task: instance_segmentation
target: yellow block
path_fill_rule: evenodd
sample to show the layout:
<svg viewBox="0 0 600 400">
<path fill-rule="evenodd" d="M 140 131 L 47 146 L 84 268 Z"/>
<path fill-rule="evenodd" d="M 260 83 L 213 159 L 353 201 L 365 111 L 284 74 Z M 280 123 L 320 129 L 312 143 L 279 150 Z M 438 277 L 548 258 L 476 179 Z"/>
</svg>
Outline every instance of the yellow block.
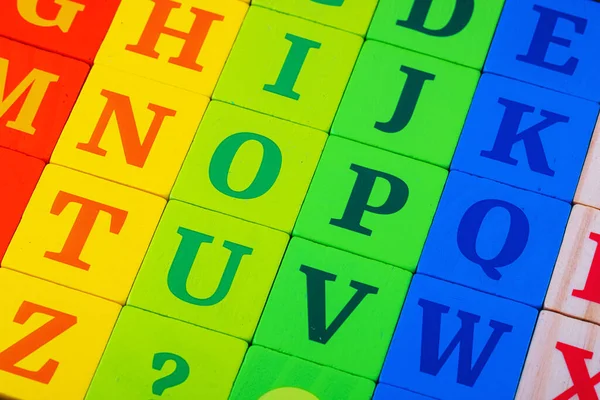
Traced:
<svg viewBox="0 0 600 400">
<path fill-rule="evenodd" d="M 94 66 L 73 109 L 52 156 L 51 162 L 62 165 L 156 194 L 166 198 L 169 194 L 208 103 L 208 98 L 191 92 L 101 66 Z"/>
<path fill-rule="evenodd" d="M 159 197 L 59 166 L 47 165 L 33 194 L 22 219 L 2 262 L 2 266 L 19 271 L 124 304 L 165 205 L 165 200 Z"/>
<path fill-rule="evenodd" d="M 324 132 L 224 103 L 212 101 L 202 122 L 171 194 L 171 198 L 177 199 L 221 212 L 287 232 L 291 232 L 317 165 L 327 136 Z"/>
<path fill-rule="evenodd" d="M 114 303 L 51 283 L 2 268 L 0 274 L 0 397 L 7 396 L 11 398 L 33 400 L 82 400 L 103 352 L 121 307 Z"/>
<path fill-rule="evenodd" d="M 250 341 L 261 314 L 287 244 L 289 236 L 281 232 L 177 201 L 169 201 L 128 300 L 128 304 L 218 331 Z"/>
<path fill-rule="evenodd" d="M 118 10 L 95 60 L 95 64 L 103 64 L 205 95 L 210 96 L 215 86 L 249 6 L 245 3 L 238 0 L 122 0 Z"/>
</svg>

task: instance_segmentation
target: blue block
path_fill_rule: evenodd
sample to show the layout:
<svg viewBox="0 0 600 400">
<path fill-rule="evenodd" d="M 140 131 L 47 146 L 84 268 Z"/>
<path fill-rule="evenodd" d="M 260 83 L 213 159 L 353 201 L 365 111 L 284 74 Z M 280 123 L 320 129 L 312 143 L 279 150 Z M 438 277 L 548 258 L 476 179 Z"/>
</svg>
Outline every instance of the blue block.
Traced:
<svg viewBox="0 0 600 400">
<path fill-rule="evenodd" d="M 535 309 L 525 305 L 437 279 L 418 274 L 413 279 L 384 364 L 380 382 L 400 387 L 440 399 L 480 400 L 513 399 L 515 394 L 537 316 Z"/>
<path fill-rule="evenodd" d="M 391 386 L 383 384 L 378 384 L 374 394 L 373 400 L 432 400 L 432 398 L 427 396 L 422 395 Z"/>
<path fill-rule="evenodd" d="M 559 251 L 571 208 L 569 203 L 474 176 L 454 171 L 449 176 L 422 254 L 418 266 L 418 272 L 436 277 L 541 308 Z"/>
<path fill-rule="evenodd" d="M 600 53 L 598 49 L 600 41 L 600 4 L 587 0 L 506 0 L 484 68 L 484 72 L 492 72 L 595 101 L 600 103 L 600 75 L 597 70 L 600 63 Z"/>
<path fill-rule="evenodd" d="M 598 104 L 554 91 L 490 74 L 484 74 L 478 86 L 452 163 L 451 168 L 568 201 L 572 201 L 598 114 Z"/>
</svg>

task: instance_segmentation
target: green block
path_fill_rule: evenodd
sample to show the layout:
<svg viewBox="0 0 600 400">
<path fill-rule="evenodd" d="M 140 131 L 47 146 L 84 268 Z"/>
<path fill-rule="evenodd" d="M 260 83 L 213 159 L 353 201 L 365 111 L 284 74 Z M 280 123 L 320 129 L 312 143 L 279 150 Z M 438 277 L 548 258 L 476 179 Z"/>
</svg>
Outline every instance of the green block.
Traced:
<svg viewBox="0 0 600 400">
<path fill-rule="evenodd" d="M 122 310 L 86 396 L 86 400 L 124 399 L 131 400 L 168 399 L 198 399 L 227 400 L 247 347 L 244 341 L 128 306 Z"/>
<path fill-rule="evenodd" d="M 452 159 L 479 77 L 478 71 L 425 55 L 373 41 L 367 41 L 362 49 L 335 119 L 331 133 L 390 151 L 448 168 Z"/>
<path fill-rule="evenodd" d="M 470 1 L 440 0 L 408 0 L 404 1 L 392 0 L 380 0 L 368 32 L 367 38 L 392 44 L 481 70 L 504 4 L 504 0 L 473 0 L 474 8 L 470 7 Z"/>
<path fill-rule="evenodd" d="M 231 394 L 230 400 L 370 400 L 374 390 L 374 383 L 366 379 L 354 376 L 323 366 L 283 354 L 258 346 L 251 346 L 248 351 L 243 363 Z"/>
<path fill-rule="evenodd" d="M 296 220 L 328 135 L 318 130 L 222 102 L 212 100 L 203 118 L 171 193 L 171 198 L 183 201 L 287 232 L 291 232 Z"/>
<path fill-rule="evenodd" d="M 253 343 L 337 369 L 374 380 L 378 378 L 411 278 L 411 274 L 399 268 L 305 240 L 301 238 L 293 238 L 285 255 L 258 327 Z"/>
<path fill-rule="evenodd" d="M 377 0 L 254 0 L 253 5 L 261 6 L 310 20 L 322 24 L 330 26 L 360 35 L 365 36 L 370 22 L 377 4 Z"/>
<path fill-rule="evenodd" d="M 176 201 L 169 201 L 157 228 L 129 297 L 127 304 L 250 341 L 255 331 L 289 239 L 288 235 L 281 232 L 219 213 Z"/>
<path fill-rule="evenodd" d="M 353 34 L 260 7 L 251 7 L 243 24 L 216 88 L 213 98 L 325 131 L 329 130 L 362 43 L 362 38 Z"/>
<path fill-rule="evenodd" d="M 342 138 L 330 136 L 328 140 L 294 229 L 294 235 L 407 269 L 414 272 L 447 177 L 447 171 L 438 167 Z"/>
</svg>

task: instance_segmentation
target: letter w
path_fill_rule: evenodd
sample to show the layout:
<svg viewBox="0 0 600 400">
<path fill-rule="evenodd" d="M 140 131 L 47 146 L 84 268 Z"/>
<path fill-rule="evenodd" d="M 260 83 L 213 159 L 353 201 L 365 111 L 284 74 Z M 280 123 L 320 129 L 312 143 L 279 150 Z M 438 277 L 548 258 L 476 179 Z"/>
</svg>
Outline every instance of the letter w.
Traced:
<svg viewBox="0 0 600 400">
<path fill-rule="evenodd" d="M 418 303 L 423 309 L 423 316 L 420 371 L 425 373 L 436 376 L 457 347 L 459 347 L 457 378 L 457 383 L 473 387 L 503 334 L 512 331 L 512 326 L 491 319 L 489 325 L 493 331 L 476 361 L 472 364 L 475 325 L 482 317 L 460 310 L 456 313 L 461 322 L 461 327 L 440 357 L 439 348 L 441 332 L 441 322 L 442 314 L 448 313 L 449 307 L 420 298 Z"/>
<path fill-rule="evenodd" d="M 22 96 L 26 96 L 17 115 L 13 120 L 6 123 L 7 127 L 13 129 L 32 135 L 36 132 L 33 123 L 39 108 L 51 83 L 59 81 L 59 76 L 40 70 L 34 68 L 29 73 L 10 93 L 6 94 L 8 78 L 8 72 L 9 60 L 0 57 L 0 119 Z"/>
<path fill-rule="evenodd" d="M 88 143 L 78 143 L 76 147 L 81 150 L 87 151 L 104 157 L 107 151 L 99 147 L 102 138 L 113 114 L 115 115 L 126 161 L 130 165 L 143 168 L 155 140 L 164 120 L 168 116 L 176 116 L 176 111 L 150 103 L 147 109 L 155 113 L 153 119 L 143 141 L 141 141 L 129 97 L 103 89 L 100 94 L 108 100 Z"/>
</svg>

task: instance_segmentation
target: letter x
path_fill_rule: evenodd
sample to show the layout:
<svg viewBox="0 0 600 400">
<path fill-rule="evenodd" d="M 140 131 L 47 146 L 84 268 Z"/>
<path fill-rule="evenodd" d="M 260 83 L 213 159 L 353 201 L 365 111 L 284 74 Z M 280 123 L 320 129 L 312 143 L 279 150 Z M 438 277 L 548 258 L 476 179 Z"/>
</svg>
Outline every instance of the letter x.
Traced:
<svg viewBox="0 0 600 400">
<path fill-rule="evenodd" d="M 569 400 L 577 395 L 580 400 L 599 400 L 595 387 L 600 381 L 600 371 L 591 378 L 586 365 L 586 360 L 593 358 L 593 352 L 566 344 L 561 342 L 557 342 L 556 347 L 563 355 L 569 373 L 574 385 L 553 399 L 556 400 Z"/>
</svg>

